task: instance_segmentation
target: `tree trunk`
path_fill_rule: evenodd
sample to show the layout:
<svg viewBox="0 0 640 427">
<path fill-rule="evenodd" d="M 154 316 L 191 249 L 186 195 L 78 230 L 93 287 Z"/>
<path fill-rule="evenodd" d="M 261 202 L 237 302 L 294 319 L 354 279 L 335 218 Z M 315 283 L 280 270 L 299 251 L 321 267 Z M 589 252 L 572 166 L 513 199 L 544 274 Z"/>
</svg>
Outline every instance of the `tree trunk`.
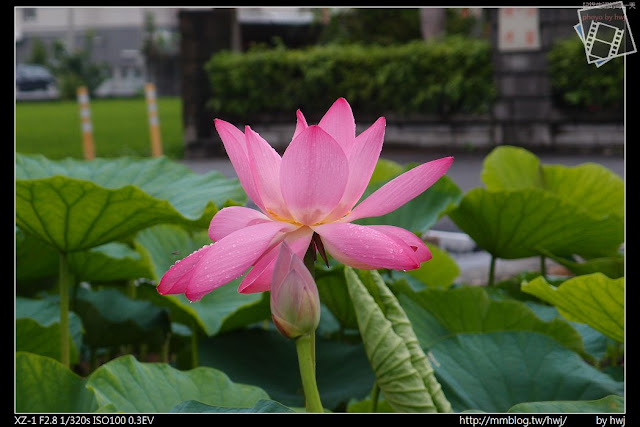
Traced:
<svg viewBox="0 0 640 427">
<path fill-rule="evenodd" d="M 432 38 L 444 35 L 446 24 L 446 8 L 420 8 L 420 23 L 422 36 L 424 40 L 428 40 Z"/>
</svg>

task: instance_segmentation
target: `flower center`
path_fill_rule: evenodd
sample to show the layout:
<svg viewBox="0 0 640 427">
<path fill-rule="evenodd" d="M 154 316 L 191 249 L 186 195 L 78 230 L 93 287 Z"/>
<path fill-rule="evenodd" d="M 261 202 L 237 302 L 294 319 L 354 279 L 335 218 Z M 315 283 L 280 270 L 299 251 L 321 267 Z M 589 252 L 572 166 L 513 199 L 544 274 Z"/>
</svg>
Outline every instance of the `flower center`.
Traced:
<svg viewBox="0 0 640 427">
<path fill-rule="evenodd" d="M 289 217 L 285 217 L 279 214 L 268 208 L 266 210 L 269 215 L 273 220 L 281 222 L 285 222 L 297 226 L 316 226 L 341 221 L 341 219 L 350 214 L 351 211 L 349 211 L 340 218 L 336 218 L 329 220 L 327 220 L 328 217 L 325 218 L 312 224 L 307 224 L 299 222 L 294 219 Z"/>
<path fill-rule="evenodd" d="M 275 212 L 270 209 L 266 208 L 267 212 L 272 219 L 276 221 L 289 223 L 298 226 L 303 226 L 304 224 L 298 222 L 291 218 L 285 217 L 282 216 Z"/>
</svg>

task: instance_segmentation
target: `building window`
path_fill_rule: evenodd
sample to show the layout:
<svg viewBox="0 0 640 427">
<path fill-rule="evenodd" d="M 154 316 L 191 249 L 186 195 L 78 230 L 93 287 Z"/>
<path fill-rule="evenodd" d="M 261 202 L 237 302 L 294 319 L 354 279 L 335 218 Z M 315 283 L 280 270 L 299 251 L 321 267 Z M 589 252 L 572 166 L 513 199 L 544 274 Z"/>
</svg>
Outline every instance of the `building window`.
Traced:
<svg viewBox="0 0 640 427">
<path fill-rule="evenodd" d="M 24 8 L 23 11 L 23 21 L 27 22 L 30 21 L 35 21 L 37 16 L 36 13 L 37 9 L 35 8 Z"/>
</svg>

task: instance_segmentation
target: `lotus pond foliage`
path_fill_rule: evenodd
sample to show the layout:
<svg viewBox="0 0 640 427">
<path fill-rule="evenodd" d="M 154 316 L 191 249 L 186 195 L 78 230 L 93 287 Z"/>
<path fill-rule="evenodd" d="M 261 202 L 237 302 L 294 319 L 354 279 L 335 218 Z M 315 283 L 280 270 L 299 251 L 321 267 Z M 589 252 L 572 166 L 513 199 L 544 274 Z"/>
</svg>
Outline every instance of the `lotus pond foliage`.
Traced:
<svg viewBox="0 0 640 427">
<path fill-rule="evenodd" d="M 318 390 L 325 412 L 624 412 L 625 381 L 624 368 L 624 184 L 618 176 L 596 164 L 569 167 L 542 164 L 534 154 L 522 148 L 501 145 L 485 157 L 481 186 L 465 193 L 446 175 L 400 208 L 372 218 L 354 219 L 355 226 L 394 225 L 420 239 L 441 217 L 448 216 L 494 259 L 549 258 L 564 266 L 571 274 L 555 276 L 543 271 L 527 271 L 501 282 L 487 276 L 488 287 L 459 282 L 459 267 L 447 251 L 429 242 L 424 248 L 432 257 L 414 270 L 364 269 L 343 264 L 329 255 L 310 264 L 319 300 L 314 360 Z M 305 411 L 305 400 L 293 341 L 282 336 L 273 322 L 269 292 L 239 293 L 245 274 L 190 301 L 183 293 L 162 295 L 155 288 L 173 265 L 211 243 L 208 227 L 212 218 L 224 209 L 247 209 L 248 198 L 240 182 L 217 173 L 197 174 L 167 158 L 146 159 L 129 157 L 92 160 L 50 160 L 40 155 L 16 154 L 15 412 L 280 413 Z M 420 166 L 398 164 L 382 159 L 371 165 L 371 178 L 352 201 L 365 200 L 391 180 Z"/>
</svg>

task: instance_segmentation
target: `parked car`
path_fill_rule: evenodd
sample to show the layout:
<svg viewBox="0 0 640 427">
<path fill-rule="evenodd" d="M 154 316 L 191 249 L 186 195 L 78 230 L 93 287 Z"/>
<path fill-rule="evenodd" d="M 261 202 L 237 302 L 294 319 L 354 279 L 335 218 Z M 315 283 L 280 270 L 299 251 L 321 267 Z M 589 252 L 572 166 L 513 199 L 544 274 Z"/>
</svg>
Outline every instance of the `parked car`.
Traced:
<svg viewBox="0 0 640 427">
<path fill-rule="evenodd" d="M 50 70 L 43 66 L 35 64 L 20 63 L 16 65 L 15 76 L 16 100 L 37 100 L 58 99 L 60 95 L 58 89 L 56 80 Z"/>
<path fill-rule="evenodd" d="M 144 87 L 145 81 L 140 77 L 129 77 L 123 78 L 121 77 L 117 79 L 110 78 L 102 82 L 95 91 L 95 96 L 100 98 L 111 97 L 129 97 L 144 95 Z"/>
</svg>

